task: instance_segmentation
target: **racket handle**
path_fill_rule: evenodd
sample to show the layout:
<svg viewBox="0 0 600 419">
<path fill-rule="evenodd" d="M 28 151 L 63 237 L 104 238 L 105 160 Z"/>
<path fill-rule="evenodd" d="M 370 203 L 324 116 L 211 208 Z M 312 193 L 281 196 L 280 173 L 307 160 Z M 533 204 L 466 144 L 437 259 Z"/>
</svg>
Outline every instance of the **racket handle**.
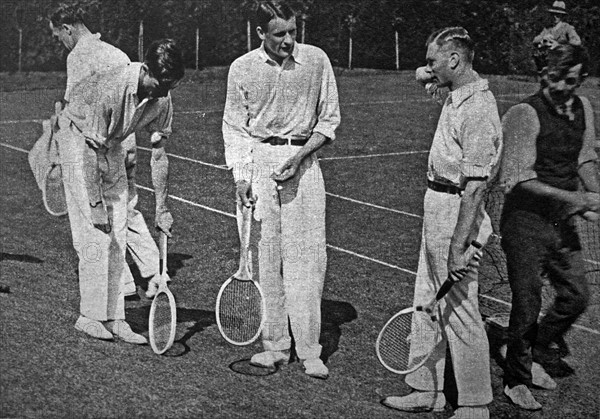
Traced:
<svg viewBox="0 0 600 419">
<path fill-rule="evenodd" d="M 438 301 L 446 295 L 452 287 L 454 285 L 455 281 L 454 281 L 449 277 L 442 285 L 440 289 L 438 291 L 435 298 L 437 302 Z M 483 247 L 482 244 L 475 240 L 473 240 L 470 245 L 479 250 Z"/>
<path fill-rule="evenodd" d="M 159 257 L 160 255 L 159 264 L 159 272 L 162 277 L 166 271 L 167 265 L 167 242 L 168 236 L 162 231 L 160 231 L 159 236 Z"/>
</svg>

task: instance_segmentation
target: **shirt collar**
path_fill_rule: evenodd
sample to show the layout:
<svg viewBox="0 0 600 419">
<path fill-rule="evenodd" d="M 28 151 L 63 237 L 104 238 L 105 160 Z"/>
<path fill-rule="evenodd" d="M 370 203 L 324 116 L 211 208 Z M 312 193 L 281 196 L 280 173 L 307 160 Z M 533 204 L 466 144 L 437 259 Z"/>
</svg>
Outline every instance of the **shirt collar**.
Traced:
<svg viewBox="0 0 600 419">
<path fill-rule="evenodd" d="M 79 39 L 73 50 L 78 49 L 88 49 L 88 46 L 85 44 L 89 44 L 91 42 L 92 42 L 100 40 L 101 34 L 99 33 L 93 33 L 95 34 L 90 33 L 85 35 L 80 38 Z"/>
<path fill-rule="evenodd" d="M 467 84 L 449 93 L 447 102 L 451 104 L 456 108 L 457 108 L 465 101 L 475 94 L 475 93 L 488 90 L 488 81 L 485 79 L 480 79 L 478 80 Z"/>
<path fill-rule="evenodd" d="M 303 61 L 302 56 L 301 49 L 298 42 L 295 42 L 294 48 L 291 55 L 285 60 L 292 59 L 299 65 Z M 264 62 L 273 61 L 268 54 L 264 46 L 264 41 L 259 48 L 259 52 L 258 52 L 260 59 Z"/>
</svg>

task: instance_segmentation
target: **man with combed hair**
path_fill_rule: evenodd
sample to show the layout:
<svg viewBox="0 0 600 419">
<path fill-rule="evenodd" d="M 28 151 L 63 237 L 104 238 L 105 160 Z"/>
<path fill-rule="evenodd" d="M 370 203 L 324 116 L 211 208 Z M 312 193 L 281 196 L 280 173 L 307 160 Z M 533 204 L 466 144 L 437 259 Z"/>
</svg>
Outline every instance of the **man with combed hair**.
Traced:
<svg viewBox="0 0 600 419">
<path fill-rule="evenodd" d="M 594 112 L 588 99 L 574 94 L 587 73 L 589 59 L 585 50 L 582 46 L 561 45 L 549 51 L 547 82 L 538 92 L 509 109 L 502 119 L 506 147 L 500 177 L 506 188 L 506 196 L 501 222 L 502 246 L 506 254 L 508 275 L 512 293 L 512 305 L 508 331 L 508 344 L 504 374 L 504 393 L 519 407 L 529 410 L 541 409 L 541 404 L 535 400 L 529 388 L 536 387 L 552 391 L 557 384 L 546 374 L 555 375 L 571 372 L 569 367 L 560 358 L 565 355 L 552 349 L 553 343 L 562 342 L 563 336 L 587 307 L 589 296 L 580 241 L 576 228 L 576 219 L 580 216 L 597 221 L 600 202 L 597 157 L 595 150 Z M 556 292 L 556 299 L 541 321 L 538 321 L 542 300 L 542 276 L 545 272 Z"/>
<path fill-rule="evenodd" d="M 50 27 L 54 37 L 62 43 L 70 51 L 67 57 L 67 84 L 64 97 L 64 103 L 71 101 L 73 87 L 94 74 L 105 72 L 131 62 L 123 51 L 107 43 L 100 40 L 100 34 L 92 34 L 86 24 L 83 10 L 76 5 L 62 4 L 50 16 Z M 147 297 L 151 297 L 156 293 L 159 259 L 158 249 L 151 236 L 142 214 L 136 209 L 138 198 L 135 182 L 137 151 L 135 134 L 131 134 L 123 142 L 122 147 L 124 152 L 129 191 L 127 244 L 129 252 L 143 277 L 151 279 L 148 285 Z M 155 225 L 169 236 L 172 223 L 172 217 L 165 203 L 157 199 Z M 136 287 L 128 266 L 125 266 L 124 290 L 125 296 L 136 295 Z M 107 214 L 102 205 L 91 206 L 94 223 L 101 225 L 107 223 Z M 153 155 L 167 155 L 161 149 L 164 142 L 153 142 Z M 98 191 L 93 191 L 95 185 L 91 185 L 90 197 L 94 204 L 101 200 Z M 91 153 L 91 158 L 95 158 L 95 154 Z M 96 177 L 93 172 L 90 177 Z M 163 138 L 155 136 L 150 138 Z"/>
<path fill-rule="evenodd" d="M 253 275 L 259 280 L 265 295 L 267 310 L 262 336 L 265 351 L 254 355 L 251 364 L 266 367 L 289 363 L 292 335 L 295 339 L 296 351 L 309 377 L 328 378 L 329 371 L 320 358 L 321 298 L 326 268 L 325 211 L 325 189 L 322 175 L 315 152 L 327 142 L 333 140 L 340 118 L 337 90 L 334 74 L 327 55 L 317 47 L 296 43 L 296 18 L 292 9 L 284 1 L 266 1 L 259 4 L 257 11 L 257 32 L 262 42 L 261 46 L 234 61 L 230 67 L 223 125 L 226 161 L 233 174 L 236 184 L 239 218 L 241 214 L 240 205 L 254 206 L 250 246 L 259 252 L 253 252 Z"/>
<path fill-rule="evenodd" d="M 129 343 L 146 344 L 146 338 L 133 332 L 124 319 L 123 277 L 126 273 L 125 254 L 126 250 L 128 187 L 122 147 L 122 141 L 135 131 L 144 128 L 153 133 L 158 152 L 153 153 L 151 161 L 154 187 L 159 202 L 164 202 L 167 195 L 167 181 L 168 163 L 161 143 L 171 131 L 172 109 L 169 93 L 184 75 L 183 61 L 180 50 L 172 40 L 159 40 L 150 45 L 144 63 L 133 63 L 91 76 L 72 87 L 70 100 L 58 116 L 58 130 L 55 135 L 59 146 L 65 192 L 74 246 L 79 256 L 80 314 L 74 328 L 98 339 L 110 340 L 117 337 Z M 83 174 L 89 161 L 84 158 L 89 143 L 94 145 L 97 155 L 95 170 L 99 171 L 99 189 L 109 217 L 110 230 L 101 230 L 94 225 L 89 204 L 89 187 Z"/>
<path fill-rule="evenodd" d="M 443 411 L 446 401 L 443 393 L 446 347 L 450 350 L 458 393 L 458 407 L 453 418 L 489 418 L 487 406 L 492 400 L 488 343 L 478 306 L 477 262 L 472 262 L 473 252 L 468 246 L 474 239 L 485 245 L 492 230 L 490 219 L 483 206 L 483 195 L 488 179 L 494 178 L 502 147 L 501 126 L 495 99 L 489 89 L 487 80 L 482 79 L 472 68 L 473 52 L 471 38 L 463 28 L 455 27 L 435 31 L 427 41 L 427 70 L 433 83 L 450 90 L 442 110 L 429 155 L 422 238 L 413 305 L 426 305 L 433 299 L 443 282 L 449 277 L 457 282 L 441 302 L 436 313 L 443 329 L 439 342 L 431 342 L 433 324 L 429 317 L 416 317 L 415 330 L 421 331 L 412 338 L 410 356 L 417 357 L 429 352 L 433 344 L 435 350 L 424 365 L 406 376 L 405 381 L 414 391 L 408 395 L 387 397 L 383 402 L 387 406 L 407 412 Z"/>
</svg>

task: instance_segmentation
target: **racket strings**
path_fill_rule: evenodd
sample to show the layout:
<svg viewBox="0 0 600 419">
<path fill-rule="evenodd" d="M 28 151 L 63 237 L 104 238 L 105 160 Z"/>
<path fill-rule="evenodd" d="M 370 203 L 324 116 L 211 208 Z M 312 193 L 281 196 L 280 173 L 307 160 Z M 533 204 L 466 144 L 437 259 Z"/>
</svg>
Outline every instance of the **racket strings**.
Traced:
<svg viewBox="0 0 600 419">
<path fill-rule="evenodd" d="M 244 281 L 233 279 L 224 289 L 222 293 L 218 313 L 223 333 L 230 339 L 235 342 L 246 342 L 251 340 L 257 335 L 260 330 L 263 316 L 262 297 L 258 289 L 252 281 Z"/>
<path fill-rule="evenodd" d="M 397 372 L 409 372 L 415 369 L 427 359 L 436 341 L 431 339 L 435 334 L 435 330 L 428 331 L 417 323 L 415 317 L 417 313 L 411 312 L 397 316 L 389 323 L 380 336 L 379 347 L 379 355 L 383 363 L 389 368 Z"/>
<path fill-rule="evenodd" d="M 154 298 L 153 304 L 155 305 L 154 315 L 151 321 L 154 333 L 154 343 L 159 351 L 165 350 L 170 343 L 172 331 L 172 316 L 169 298 L 167 294 L 163 292 L 159 292 Z"/>
</svg>

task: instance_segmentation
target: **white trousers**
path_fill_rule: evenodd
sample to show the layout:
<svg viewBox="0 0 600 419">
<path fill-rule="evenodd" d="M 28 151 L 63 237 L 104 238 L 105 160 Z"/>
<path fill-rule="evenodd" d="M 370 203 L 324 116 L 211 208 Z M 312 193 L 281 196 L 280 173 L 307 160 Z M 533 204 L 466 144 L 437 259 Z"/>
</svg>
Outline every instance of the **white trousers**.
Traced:
<svg viewBox="0 0 600 419">
<path fill-rule="evenodd" d="M 463 280 L 455 284 L 438 306 L 438 314 L 443 326 L 441 339 L 434 343 L 430 338 L 433 334 L 431 320 L 426 316 L 419 316 L 413 326 L 419 333 L 415 334 L 411 343 L 411 357 L 427 351 L 435 344 L 435 350 L 426 363 L 416 371 L 407 375 L 405 381 L 412 388 L 423 391 L 442 391 L 444 386 L 444 373 L 447 347 L 449 347 L 458 391 L 458 406 L 471 406 L 486 405 L 492 401 L 488 341 L 478 306 L 478 292 L 477 271 L 471 271 Z M 420 305 L 430 302 L 448 276 L 447 266 L 450 242 L 457 222 L 461 199 L 458 195 L 436 192 L 428 189 L 425 195 L 423 231 L 413 304 Z M 484 244 L 492 231 L 489 216 L 483 212 L 477 240 Z"/>
<path fill-rule="evenodd" d="M 74 247 L 79 258 L 80 313 L 89 318 L 100 321 L 125 319 L 123 291 L 125 258 L 127 210 L 127 182 L 121 145 L 118 144 L 104 152 L 98 152 L 98 158 L 101 181 L 102 197 L 105 203 L 112 228 L 111 233 L 105 234 L 94 227 L 91 218 L 88 194 L 83 175 L 84 147 L 88 147 L 84 138 L 78 129 L 73 126 L 68 119 L 61 117 L 59 121 L 60 129 L 56 135 L 59 149 L 69 217 Z"/>
<path fill-rule="evenodd" d="M 274 146 L 267 144 L 257 144 L 253 151 L 254 162 L 252 183 L 253 193 L 258 196 L 251 231 L 252 270 L 254 278 L 258 280 L 265 295 L 267 310 L 266 323 L 262 333 L 263 346 L 267 350 L 286 350 L 291 348 L 290 326 L 295 342 L 297 355 L 301 360 L 319 358 L 321 351 L 319 340 L 321 325 L 321 298 L 327 262 L 325 232 L 325 189 L 322 175 L 317 158 L 314 154 L 304 160 L 294 178 L 282 184 L 283 189 L 278 191 L 275 182 L 269 178 L 273 170 L 298 151 L 298 146 Z"/>
<path fill-rule="evenodd" d="M 153 238 L 150 233 L 142 213 L 136 209 L 138 201 L 138 195 L 136 185 L 137 149 L 135 133 L 125 139 L 122 143 L 122 147 L 125 163 L 125 167 L 127 175 L 128 191 L 127 234 L 127 249 L 134 262 L 138 268 L 142 277 L 147 278 L 152 277 L 158 273 L 159 269 L 159 250 Z M 131 273 L 129 266 L 125 263 L 125 272 L 124 281 L 125 289 L 135 289 L 134 279 Z"/>
</svg>

